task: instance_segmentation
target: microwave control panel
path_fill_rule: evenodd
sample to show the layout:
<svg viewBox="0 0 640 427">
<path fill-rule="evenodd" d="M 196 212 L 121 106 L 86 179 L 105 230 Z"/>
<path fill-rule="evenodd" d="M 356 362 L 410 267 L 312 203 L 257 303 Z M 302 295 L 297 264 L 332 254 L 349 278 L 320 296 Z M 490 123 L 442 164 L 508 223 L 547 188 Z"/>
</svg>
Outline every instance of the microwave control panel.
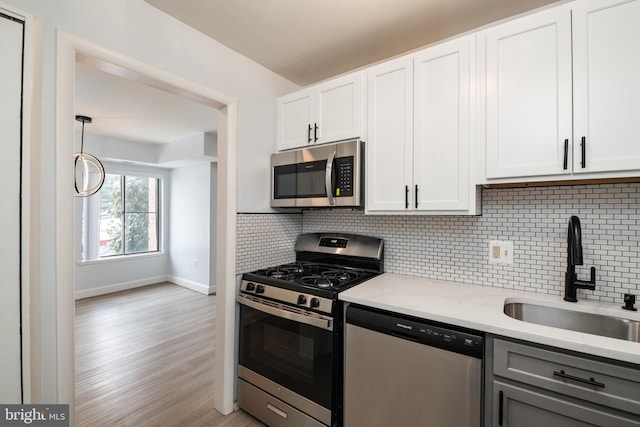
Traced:
<svg viewBox="0 0 640 427">
<path fill-rule="evenodd" d="M 334 196 L 339 197 L 349 197 L 353 196 L 354 168 L 354 156 L 349 157 L 342 157 L 336 158 L 334 167 L 336 171 L 335 191 Z"/>
</svg>

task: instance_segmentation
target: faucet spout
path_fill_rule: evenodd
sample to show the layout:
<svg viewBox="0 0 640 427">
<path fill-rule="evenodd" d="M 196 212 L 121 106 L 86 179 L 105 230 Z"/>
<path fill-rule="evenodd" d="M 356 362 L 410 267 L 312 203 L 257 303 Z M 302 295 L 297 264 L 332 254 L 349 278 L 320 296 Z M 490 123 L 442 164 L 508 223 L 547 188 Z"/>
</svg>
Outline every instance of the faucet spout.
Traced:
<svg viewBox="0 0 640 427">
<path fill-rule="evenodd" d="M 564 300 L 571 302 L 577 302 L 577 289 L 584 289 L 595 290 L 596 275 L 595 267 L 591 267 L 590 281 L 578 280 L 575 270 L 575 265 L 583 265 L 583 255 L 581 239 L 582 239 L 580 221 L 577 216 L 571 216 L 568 225 L 567 248 L 567 271 L 565 274 L 565 293 Z"/>
<path fill-rule="evenodd" d="M 576 216 L 571 216 L 569 220 L 568 229 L 568 236 L 567 240 L 568 246 L 568 263 L 573 266 L 578 265 L 583 265 L 582 247 L 581 240 L 581 227 L 579 218 Z"/>
</svg>

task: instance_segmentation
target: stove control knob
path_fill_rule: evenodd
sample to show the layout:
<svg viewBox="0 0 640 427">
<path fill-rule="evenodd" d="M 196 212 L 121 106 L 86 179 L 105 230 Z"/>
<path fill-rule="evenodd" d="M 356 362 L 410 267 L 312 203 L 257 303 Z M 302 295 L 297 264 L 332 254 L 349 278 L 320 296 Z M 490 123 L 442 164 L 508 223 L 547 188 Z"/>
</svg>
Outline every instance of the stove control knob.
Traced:
<svg viewBox="0 0 640 427">
<path fill-rule="evenodd" d="M 310 302 L 310 307 L 312 308 L 316 308 L 320 306 L 320 300 L 316 298 L 312 298 Z"/>
<path fill-rule="evenodd" d="M 246 291 L 254 291 L 255 289 L 255 284 L 252 282 L 248 282 L 246 286 Z"/>
<path fill-rule="evenodd" d="M 255 293 L 259 294 L 260 293 L 264 293 L 265 291 L 265 289 L 263 285 L 257 284 L 259 285 L 256 285 Z"/>
<path fill-rule="evenodd" d="M 299 295 L 297 300 L 297 304 L 300 305 L 306 305 L 307 301 L 307 297 L 304 295 Z"/>
</svg>

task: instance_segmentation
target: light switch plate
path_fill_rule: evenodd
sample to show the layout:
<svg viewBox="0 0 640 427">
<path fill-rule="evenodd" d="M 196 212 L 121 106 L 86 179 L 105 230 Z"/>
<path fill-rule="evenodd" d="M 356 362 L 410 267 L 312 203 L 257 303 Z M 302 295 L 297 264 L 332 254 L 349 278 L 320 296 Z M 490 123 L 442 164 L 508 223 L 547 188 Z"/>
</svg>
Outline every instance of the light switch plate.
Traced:
<svg viewBox="0 0 640 427">
<path fill-rule="evenodd" d="M 501 264 L 513 264 L 513 241 L 490 241 L 488 254 L 490 263 Z"/>
</svg>

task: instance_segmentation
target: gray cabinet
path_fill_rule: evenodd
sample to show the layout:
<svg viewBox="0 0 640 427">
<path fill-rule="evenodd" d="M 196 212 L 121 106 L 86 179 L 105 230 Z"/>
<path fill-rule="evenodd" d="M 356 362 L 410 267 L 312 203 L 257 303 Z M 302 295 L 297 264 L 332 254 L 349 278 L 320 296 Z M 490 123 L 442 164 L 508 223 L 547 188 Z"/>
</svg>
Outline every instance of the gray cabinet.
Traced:
<svg viewBox="0 0 640 427">
<path fill-rule="evenodd" d="M 490 425 L 507 427 L 530 426 L 640 426 L 640 371 L 637 367 L 617 364 L 527 344 L 499 339 L 493 339 L 493 361 L 488 379 L 491 386 L 491 402 L 487 409 L 492 413 Z"/>
<path fill-rule="evenodd" d="M 543 426 L 552 427 L 556 426 L 569 427 L 595 426 L 608 427 L 624 427 L 640 425 L 640 421 L 613 412 L 562 396 L 556 396 L 549 393 L 543 392 L 524 386 L 513 385 L 493 380 L 493 408 L 494 418 L 492 426 L 524 427 Z"/>
</svg>

